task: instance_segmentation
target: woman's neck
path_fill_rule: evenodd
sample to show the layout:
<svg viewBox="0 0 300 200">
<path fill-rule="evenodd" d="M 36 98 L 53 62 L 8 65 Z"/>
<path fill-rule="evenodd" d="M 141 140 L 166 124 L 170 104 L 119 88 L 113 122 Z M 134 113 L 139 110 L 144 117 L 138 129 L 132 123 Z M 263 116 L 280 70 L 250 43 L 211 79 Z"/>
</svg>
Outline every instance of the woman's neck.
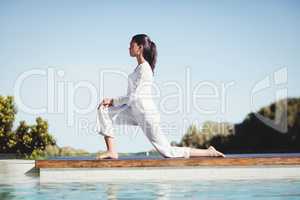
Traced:
<svg viewBox="0 0 300 200">
<path fill-rule="evenodd" d="M 140 57 L 137 57 L 137 61 L 139 65 L 145 62 L 145 60 L 142 56 L 138 56 Z"/>
</svg>

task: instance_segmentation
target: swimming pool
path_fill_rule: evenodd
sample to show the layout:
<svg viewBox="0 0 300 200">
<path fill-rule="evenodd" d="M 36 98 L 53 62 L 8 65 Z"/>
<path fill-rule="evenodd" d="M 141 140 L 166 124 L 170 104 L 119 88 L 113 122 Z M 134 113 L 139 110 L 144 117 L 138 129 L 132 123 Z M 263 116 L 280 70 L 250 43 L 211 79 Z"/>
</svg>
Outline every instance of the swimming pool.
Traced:
<svg viewBox="0 0 300 200">
<path fill-rule="evenodd" d="M 83 183 L 79 182 L 75 183 L 41 183 L 37 180 L 28 184 L 23 183 L 13 184 L 7 184 L 1 183 L 0 188 L 0 200 L 17 199 L 39 200 L 64 199 L 70 199 L 74 200 L 83 199 L 87 199 L 91 200 L 96 199 L 156 199 L 160 200 L 165 199 L 229 199 L 233 200 L 238 199 L 261 199 L 268 200 L 283 199 L 296 200 L 300 199 L 300 180 L 292 180 L 285 179 L 273 181 L 271 180 L 231 181 L 218 181 L 164 182 L 124 183 Z"/>
<path fill-rule="evenodd" d="M 34 171 L 30 170 L 34 165 L 34 161 L 11 160 L 5 161 L 0 161 L 0 200 L 21 199 L 35 200 L 68 199 L 76 200 L 87 199 L 167 199 L 232 199 L 230 200 L 241 199 L 249 200 L 252 199 L 268 199 L 272 200 L 281 199 L 297 200 L 300 199 L 300 180 L 299 176 L 294 176 L 298 178 L 279 178 L 279 176 L 275 179 L 270 178 L 266 179 L 259 175 L 260 179 L 239 180 L 215 179 L 217 174 L 213 175 L 212 179 L 205 178 L 203 173 L 202 177 L 195 180 L 167 180 L 161 181 L 155 180 L 133 181 L 136 177 L 130 177 L 126 180 L 116 181 L 117 180 L 95 181 L 53 182 L 42 181 L 40 176 Z M 225 171 L 223 166 L 217 170 L 222 171 L 232 177 L 233 172 Z M 178 170 L 178 176 L 183 175 Z M 266 170 L 266 167 L 261 167 L 262 170 Z M 281 168 L 282 172 L 286 170 Z M 241 173 L 235 170 L 235 173 Z M 200 175 L 194 174 L 195 177 Z"/>
</svg>

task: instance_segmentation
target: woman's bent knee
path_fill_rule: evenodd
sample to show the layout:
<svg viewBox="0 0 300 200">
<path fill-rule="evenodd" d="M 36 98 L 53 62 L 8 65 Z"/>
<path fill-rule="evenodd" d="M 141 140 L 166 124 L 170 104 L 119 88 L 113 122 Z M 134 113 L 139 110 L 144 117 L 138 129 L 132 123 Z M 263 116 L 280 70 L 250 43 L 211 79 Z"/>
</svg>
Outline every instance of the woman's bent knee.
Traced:
<svg viewBox="0 0 300 200">
<path fill-rule="evenodd" d="M 99 130 L 99 134 L 100 134 L 105 137 L 108 137 L 115 138 L 115 136 L 109 133 L 104 132 L 100 131 Z"/>
<path fill-rule="evenodd" d="M 105 110 L 108 108 L 103 106 L 103 105 L 100 106 L 96 109 L 101 112 L 105 111 Z"/>
</svg>

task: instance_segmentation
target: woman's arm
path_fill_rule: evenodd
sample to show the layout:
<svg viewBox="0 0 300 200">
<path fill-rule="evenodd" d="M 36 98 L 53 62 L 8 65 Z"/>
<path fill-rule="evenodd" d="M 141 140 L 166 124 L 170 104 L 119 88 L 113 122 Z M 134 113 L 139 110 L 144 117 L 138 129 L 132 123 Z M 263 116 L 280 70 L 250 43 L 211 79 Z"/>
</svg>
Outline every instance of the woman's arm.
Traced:
<svg viewBox="0 0 300 200">
<path fill-rule="evenodd" d="M 125 96 L 120 96 L 113 98 L 113 100 L 112 104 L 115 106 L 124 105 L 122 104 L 127 104 L 129 100 L 129 96 L 127 95 L 123 95 Z"/>
</svg>

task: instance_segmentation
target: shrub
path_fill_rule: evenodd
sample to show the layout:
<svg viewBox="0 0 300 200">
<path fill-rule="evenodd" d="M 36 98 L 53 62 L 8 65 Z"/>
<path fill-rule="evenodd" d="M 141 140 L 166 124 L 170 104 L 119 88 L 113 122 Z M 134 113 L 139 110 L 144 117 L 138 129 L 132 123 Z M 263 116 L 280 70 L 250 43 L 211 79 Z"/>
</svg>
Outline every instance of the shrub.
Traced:
<svg viewBox="0 0 300 200">
<path fill-rule="evenodd" d="M 45 150 L 45 147 L 49 145 L 55 145 L 56 142 L 52 135 L 48 131 L 48 123 L 40 117 L 36 117 L 36 124 L 32 125 L 27 125 L 25 121 L 21 121 L 19 125 L 16 130 L 12 130 L 15 117 L 17 111 L 14 102 L 14 98 L 11 96 L 3 97 L 5 96 L 0 96 L 0 153 L 15 153 L 18 155 L 28 157 L 33 153 L 35 155 L 40 154 L 41 151 Z"/>
</svg>

